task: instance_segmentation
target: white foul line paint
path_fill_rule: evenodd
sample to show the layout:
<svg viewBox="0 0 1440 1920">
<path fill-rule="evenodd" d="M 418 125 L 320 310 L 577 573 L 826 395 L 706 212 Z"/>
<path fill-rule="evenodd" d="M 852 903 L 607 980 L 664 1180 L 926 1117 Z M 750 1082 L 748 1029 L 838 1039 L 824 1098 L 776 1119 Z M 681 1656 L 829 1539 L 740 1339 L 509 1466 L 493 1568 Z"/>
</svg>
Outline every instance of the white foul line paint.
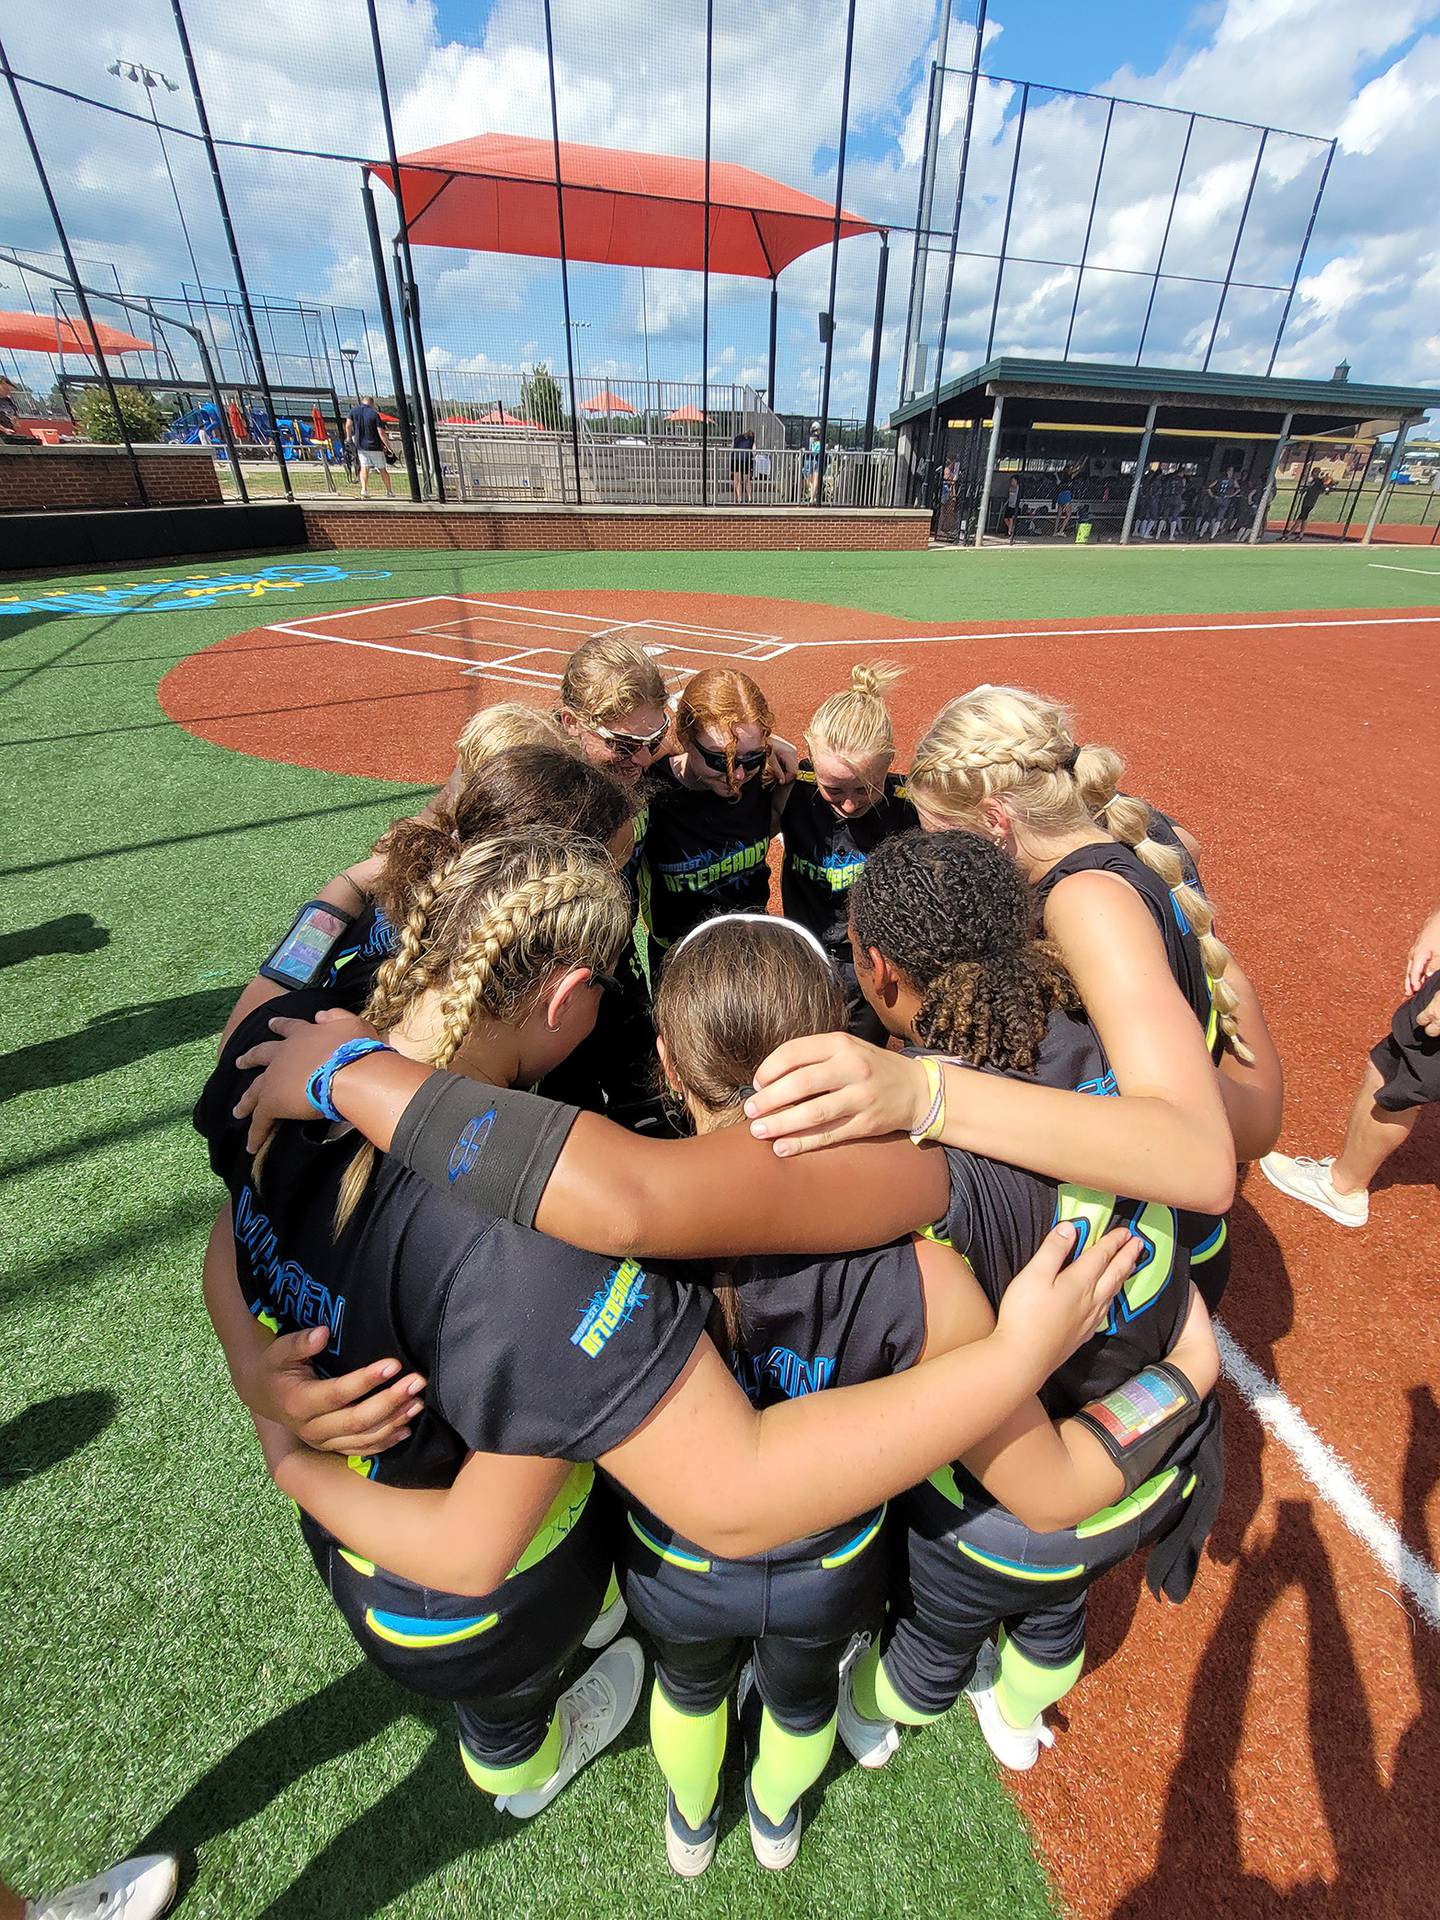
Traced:
<svg viewBox="0 0 1440 1920">
<path fill-rule="evenodd" d="M 1376 570 L 1396 571 L 1409 574 L 1417 574 L 1423 577 L 1440 578 L 1440 569 L 1434 568 L 1423 569 L 1416 567 L 1409 567 L 1391 563 L 1382 563 L 1370 562 L 1370 567 Z"/>
<path fill-rule="evenodd" d="M 1409 1595 L 1432 1628 L 1440 1632 L 1440 1574 L 1407 1545 L 1396 1526 L 1378 1509 L 1351 1469 L 1320 1437 L 1275 1382 L 1269 1379 L 1249 1358 L 1218 1320 L 1214 1328 L 1223 1370 L 1262 1425 L 1286 1447 L 1318 1495 L 1371 1552 L 1389 1576 Z"/>
<path fill-rule="evenodd" d="M 1337 619 L 1270 621 L 1264 619 L 1227 623 L 1201 622 L 1161 625 L 1101 627 L 1073 626 L 1051 630 L 1029 629 L 925 635 L 889 635 L 876 638 L 844 638 L 791 642 L 790 649 L 797 650 L 842 646 L 876 648 L 903 645 L 931 645 L 1052 638 L 1087 638 L 1245 632 L 1265 633 L 1312 629 L 1341 629 L 1372 626 L 1440 624 L 1440 613 L 1376 618 L 1363 612 Z"/>
</svg>

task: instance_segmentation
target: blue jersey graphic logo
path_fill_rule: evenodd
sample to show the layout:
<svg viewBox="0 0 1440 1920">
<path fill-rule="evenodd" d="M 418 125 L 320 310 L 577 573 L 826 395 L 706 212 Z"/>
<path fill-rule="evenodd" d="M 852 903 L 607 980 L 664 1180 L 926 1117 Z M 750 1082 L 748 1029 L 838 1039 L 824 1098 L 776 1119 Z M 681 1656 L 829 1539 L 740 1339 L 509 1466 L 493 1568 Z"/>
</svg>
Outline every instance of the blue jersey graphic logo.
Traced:
<svg viewBox="0 0 1440 1920">
<path fill-rule="evenodd" d="M 448 1182 L 453 1185 L 456 1180 L 472 1171 L 496 1119 L 496 1110 L 492 1105 L 484 1114 L 470 1119 L 458 1135 L 447 1164 Z"/>
<path fill-rule="evenodd" d="M 247 1183 L 239 1195 L 234 1214 L 234 1237 L 247 1253 L 253 1278 L 262 1286 L 272 1305 L 269 1312 L 252 1300 L 251 1310 L 260 1321 L 278 1333 L 280 1320 L 287 1317 L 300 1328 L 318 1325 L 328 1326 L 331 1336 L 326 1352 L 340 1354 L 347 1298 L 318 1282 L 299 1262 L 285 1257 L 268 1216 L 259 1210 L 253 1190 Z"/>
</svg>

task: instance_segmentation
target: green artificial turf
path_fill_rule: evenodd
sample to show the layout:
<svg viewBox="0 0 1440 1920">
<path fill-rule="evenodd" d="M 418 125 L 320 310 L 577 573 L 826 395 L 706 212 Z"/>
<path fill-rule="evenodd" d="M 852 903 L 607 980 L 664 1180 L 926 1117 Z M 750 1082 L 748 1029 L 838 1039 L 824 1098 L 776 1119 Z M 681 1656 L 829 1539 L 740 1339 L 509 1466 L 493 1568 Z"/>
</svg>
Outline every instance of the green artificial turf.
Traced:
<svg viewBox="0 0 1440 1920">
<path fill-rule="evenodd" d="M 813 1824 L 795 1869 L 766 1877 L 749 1856 L 733 1773 L 726 1833 L 710 1876 L 689 1888 L 667 1877 L 660 1840 L 661 1791 L 638 1716 L 626 1739 L 530 1828 L 500 1821 L 464 1782 L 445 1714 L 427 1712 L 369 1671 L 316 1583 L 288 1512 L 270 1488 L 208 1332 L 199 1298 L 199 1258 L 218 1195 L 187 1117 L 232 998 L 297 901 L 372 840 L 415 790 L 266 763 L 201 742 L 165 720 L 154 691 L 169 665 L 228 633 L 306 611 L 438 592 L 627 586 L 776 595 L 958 622 L 1434 602 L 1437 590 L 1351 551 L 1100 552 L 982 554 L 338 555 L 347 577 L 208 611 L 0 614 L 0 738 L 5 776 L 0 943 L 5 1053 L 0 1059 L 0 1224 L 5 1296 L 0 1338 L 0 1872 L 28 1887 L 53 1884 L 148 1843 L 178 1848 L 197 1865 L 181 1909 L 187 1917 L 353 1920 L 363 1915 L 750 1914 L 950 1913 L 1023 1920 L 1052 1912 L 1052 1898 L 1026 1832 L 964 1712 L 912 1739 L 882 1777 L 837 1762 L 807 1806 Z M 0 584 L 0 597 L 44 603 L 45 589 L 176 577 L 175 572 Z M 252 574 L 265 560 L 184 568 L 183 572 Z"/>
</svg>

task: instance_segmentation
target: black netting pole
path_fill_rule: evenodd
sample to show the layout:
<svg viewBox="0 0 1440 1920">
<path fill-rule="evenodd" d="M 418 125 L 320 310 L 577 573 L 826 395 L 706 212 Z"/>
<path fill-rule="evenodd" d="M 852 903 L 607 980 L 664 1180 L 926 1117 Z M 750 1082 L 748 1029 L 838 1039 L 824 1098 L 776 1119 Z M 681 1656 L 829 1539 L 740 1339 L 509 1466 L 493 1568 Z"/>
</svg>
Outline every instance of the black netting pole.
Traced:
<svg viewBox="0 0 1440 1920">
<path fill-rule="evenodd" d="M 1004 272 L 1020 165 L 1030 88 L 1027 82 L 1022 85 L 1021 103 L 1017 127 L 1015 148 L 1003 227 L 985 355 L 987 361 L 992 357 L 999 312 Z"/>
<path fill-rule="evenodd" d="M 1210 338 L 1202 364 L 1202 371 L 1208 371 L 1220 328 L 1224 309 L 1230 288 L 1268 138 L 1269 129 L 1265 128 L 1262 132 L 1241 213 L 1219 300 Z"/>
<path fill-rule="evenodd" d="M 280 432 L 279 418 L 261 353 L 259 338 L 215 145 L 199 81 L 188 30 L 180 0 L 171 0 L 172 10 L 203 142 L 205 146 L 217 202 L 240 301 L 256 364 L 258 382 L 271 424 L 274 449 L 285 497 L 293 502 L 291 480 Z"/>
<path fill-rule="evenodd" d="M 702 245 L 702 387 L 701 452 L 701 505 L 709 505 L 708 465 L 709 443 L 709 383 L 708 379 L 709 333 L 712 112 L 713 100 L 713 0 L 706 0 L 705 86 L 704 103 L 704 221 Z"/>
<path fill-rule="evenodd" d="M 853 57 L 856 0 L 849 0 L 843 73 L 841 111 L 837 158 L 837 179 L 827 309 L 827 323 L 820 406 L 820 441 L 814 503 L 818 508 L 823 501 L 827 459 L 828 419 L 833 359 L 839 248 L 841 234 L 845 164 Z"/>
<path fill-rule="evenodd" d="M 412 501 L 419 502 L 422 497 L 413 430 L 405 393 L 397 339 L 376 212 L 367 174 L 362 169 L 361 178 L 362 199 L 391 382 L 395 394 L 403 451 Z"/>
<path fill-rule="evenodd" d="M 1084 237 L 1064 349 L 1063 358 L 1068 361 L 1097 207 L 1116 103 L 1113 97 L 1109 102 Z"/>
<path fill-rule="evenodd" d="M 889 233 L 882 228 L 880 256 L 877 271 L 875 303 L 872 327 L 872 343 L 864 434 L 864 449 L 867 453 L 873 450 L 875 421 L 889 258 Z"/>
<path fill-rule="evenodd" d="M 1303 237 L 1295 269 L 1287 295 L 1266 371 L 1267 378 L 1272 374 L 1281 346 L 1301 274 L 1337 148 L 1339 139 L 1331 139 L 1314 202 Z"/>
<path fill-rule="evenodd" d="M 1162 274 L 1164 262 L 1197 116 L 1190 113 L 1172 195 L 1150 291 L 1135 362 L 1138 367 L 1142 363 L 1145 343 Z"/>
<path fill-rule="evenodd" d="M 933 193 L 936 141 L 933 130 L 937 109 L 937 93 L 943 90 L 945 69 L 937 60 L 931 67 L 921 178 L 918 190 L 910 289 L 901 359 L 901 400 L 907 399 L 912 389 L 909 378 L 912 345 L 923 319 L 924 281 L 928 267 L 930 219 L 933 213 Z M 945 0 L 943 15 L 948 25 L 949 0 Z"/>
<path fill-rule="evenodd" d="M 399 308 L 401 337 L 409 376 L 410 390 L 415 396 L 415 409 L 420 472 L 427 482 L 432 478 L 432 460 L 426 428 L 425 408 L 421 397 L 419 365 L 398 238 L 392 244 L 392 260 L 396 292 Z"/>
<path fill-rule="evenodd" d="M 415 342 L 416 398 L 438 498 L 443 502 L 445 497 L 420 314 L 420 304 L 409 235 L 409 220 L 405 206 L 383 51 L 375 0 L 367 0 L 367 9 L 386 143 L 386 155 L 393 178 L 399 225 L 397 238 L 403 271 L 401 303 L 408 344 L 412 330 Z"/>
<path fill-rule="evenodd" d="M 768 405 L 773 414 L 776 406 L 776 370 L 778 319 L 778 277 L 772 277 L 769 310 L 768 391 Z"/>
<path fill-rule="evenodd" d="M 117 392 L 101 347 L 99 335 L 86 293 L 81 285 L 77 265 L 19 89 L 4 46 L 0 42 L 0 61 L 23 134 L 60 244 L 68 275 L 90 335 L 93 353 L 128 459 L 134 483 L 141 505 L 152 505 L 132 442 L 122 416 Z M 63 356 L 58 356 L 63 383 Z"/>
<path fill-rule="evenodd" d="M 556 198 L 567 369 L 571 401 L 571 433 L 577 506 L 583 503 L 580 448 L 578 426 L 579 397 L 576 381 L 566 245 L 563 179 L 559 130 L 557 86 L 555 70 L 551 0 L 544 0 L 544 12 Z"/>
<path fill-rule="evenodd" d="M 970 72 L 955 201 L 935 365 L 935 373 L 924 448 L 924 504 L 933 510 L 939 494 L 934 459 L 935 438 L 937 433 L 943 369 L 965 188 L 988 0 L 980 0 L 975 31 L 973 63 Z"/>
</svg>

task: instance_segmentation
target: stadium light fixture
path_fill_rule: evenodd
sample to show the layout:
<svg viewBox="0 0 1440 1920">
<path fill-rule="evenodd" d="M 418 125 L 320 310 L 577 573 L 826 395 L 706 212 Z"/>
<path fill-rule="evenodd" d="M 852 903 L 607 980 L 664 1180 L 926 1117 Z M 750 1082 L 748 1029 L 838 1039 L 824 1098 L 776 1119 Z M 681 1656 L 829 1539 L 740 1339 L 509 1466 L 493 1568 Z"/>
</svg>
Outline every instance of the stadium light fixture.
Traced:
<svg viewBox="0 0 1440 1920">
<path fill-rule="evenodd" d="M 173 171 L 170 164 L 163 131 L 156 112 L 154 96 L 155 89 L 161 86 L 172 95 L 180 90 L 180 85 L 162 71 L 118 55 L 105 69 L 113 77 L 123 77 L 129 82 L 142 85 L 156 134 L 197 288 L 203 293 L 203 283 Z"/>
</svg>

